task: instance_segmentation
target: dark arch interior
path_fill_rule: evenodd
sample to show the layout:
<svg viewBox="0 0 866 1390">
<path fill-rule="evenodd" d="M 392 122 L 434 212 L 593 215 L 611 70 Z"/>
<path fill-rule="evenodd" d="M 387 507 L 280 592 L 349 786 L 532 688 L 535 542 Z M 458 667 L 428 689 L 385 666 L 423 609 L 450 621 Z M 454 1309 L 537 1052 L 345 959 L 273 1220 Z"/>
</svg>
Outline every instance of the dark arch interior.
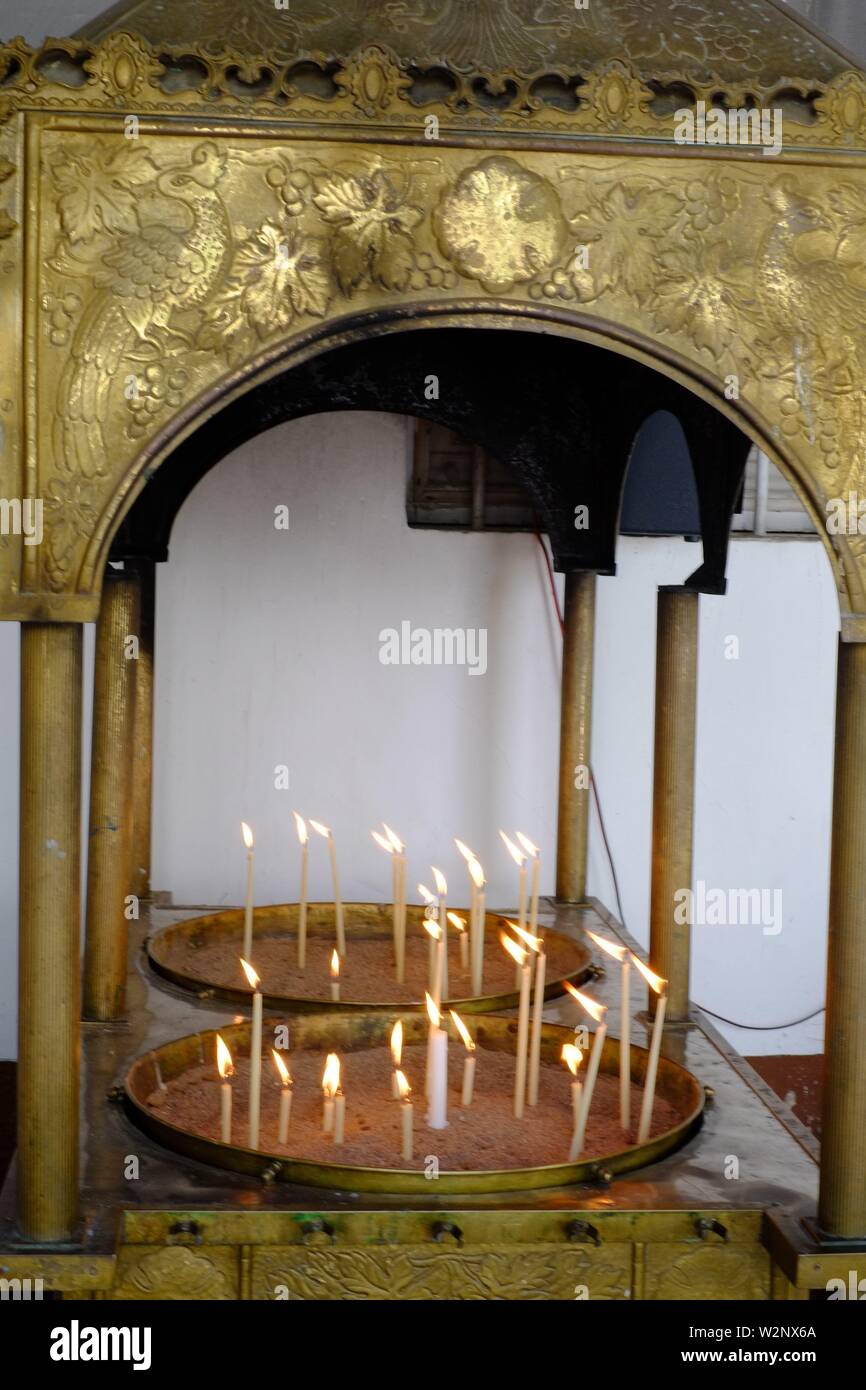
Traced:
<svg viewBox="0 0 866 1390">
<path fill-rule="evenodd" d="M 616 352 L 562 337 L 509 329 L 427 328 L 389 334 L 335 348 L 253 387 L 223 407 L 180 444 L 151 477 L 120 526 L 109 555 L 110 561 L 166 560 L 173 522 L 185 500 L 208 470 L 245 441 L 279 423 L 311 414 L 345 410 L 387 411 L 425 418 L 447 426 L 512 468 L 527 491 L 549 535 L 557 570 L 614 573 L 624 482 L 637 435 L 647 419 L 665 410 L 678 420 L 691 458 L 704 559 L 686 585 L 699 592 L 724 593 L 728 535 L 750 445 L 748 438 L 720 412 L 669 378 Z M 585 526 L 575 527 L 576 508 L 587 508 Z"/>
</svg>

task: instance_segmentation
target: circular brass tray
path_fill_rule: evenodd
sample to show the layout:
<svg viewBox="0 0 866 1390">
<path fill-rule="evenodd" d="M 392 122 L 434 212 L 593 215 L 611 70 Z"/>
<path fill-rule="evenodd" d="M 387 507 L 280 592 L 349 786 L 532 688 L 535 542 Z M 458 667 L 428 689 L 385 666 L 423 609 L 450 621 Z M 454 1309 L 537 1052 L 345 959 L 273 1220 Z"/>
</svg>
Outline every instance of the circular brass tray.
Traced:
<svg viewBox="0 0 866 1390">
<path fill-rule="evenodd" d="M 161 1079 L 165 1084 L 214 1054 L 215 1033 L 211 1031 L 172 1041 L 137 1059 L 125 1080 L 126 1110 L 135 1124 L 167 1149 L 220 1168 L 265 1179 L 334 1190 L 388 1194 L 430 1195 L 431 1185 L 422 1171 L 362 1166 L 298 1159 L 212 1140 L 163 1120 L 146 1103 Z M 597 1180 L 606 1172 L 611 1176 L 645 1166 L 680 1148 L 700 1128 L 705 1090 L 692 1073 L 662 1056 L 658 1063 L 657 1094 L 675 1104 L 682 1117 L 677 1125 L 647 1142 L 575 1162 L 525 1168 L 440 1171 L 435 1187 L 437 1195 L 527 1191 Z M 392 1022 L 391 1014 L 331 1014 L 327 1017 L 312 1014 L 292 1021 L 292 1048 L 346 1052 L 387 1044 Z M 476 1023 L 476 1046 L 482 1050 L 514 1050 L 517 1021 L 486 1014 Z M 542 1026 L 542 1058 L 557 1061 L 563 1042 L 573 1040 L 573 1030 L 557 1025 Z M 219 1029 L 234 1055 L 249 1055 L 250 1025 L 246 1022 Z M 618 1074 L 619 1041 L 607 1038 L 602 1055 L 601 1072 Z M 631 1081 L 642 1085 L 648 1056 L 646 1049 L 631 1045 Z M 427 1022 L 415 1014 L 405 1019 L 406 1042 L 424 1041 Z"/>
<path fill-rule="evenodd" d="M 146 954 L 153 969 L 165 979 L 202 997 L 218 999 L 249 1008 L 250 992 L 240 979 L 237 988 L 210 980 L 204 973 L 193 973 L 172 962 L 173 949 L 180 943 L 196 946 L 229 938 L 237 939 L 240 955 L 244 917 L 243 909 L 231 909 L 171 924 L 149 937 Z M 264 993 L 264 1007 L 295 1012 L 330 1013 L 337 1007 L 340 1011 L 401 1014 L 424 1011 L 424 999 L 406 1002 L 389 1000 L 370 1002 L 343 998 L 337 1006 L 329 999 Z M 347 945 L 355 938 L 371 937 L 391 942 L 391 904 L 344 903 Z M 575 968 L 559 979 L 553 977 L 546 981 L 545 998 L 553 999 L 565 993 L 564 980 L 577 986 L 593 974 L 591 953 L 582 941 L 553 930 L 545 931 L 545 940 L 566 947 L 573 955 Z M 297 928 L 298 904 L 262 906 L 254 910 L 254 939 L 293 938 Z M 468 1013 L 482 1013 L 518 1007 L 519 995 L 513 991 L 465 998 L 456 995 L 445 1001 L 447 1006 Z M 307 918 L 308 939 L 334 937 L 334 903 L 308 903 Z M 486 915 L 486 940 L 496 940 L 500 931 L 506 929 L 507 917 L 489 911 Z M 424 907 L 407 905 L 407 930 L 419 930 L 424 918 Z M 467 918 L 468 909 L 454 909 Z"/>
</svg>

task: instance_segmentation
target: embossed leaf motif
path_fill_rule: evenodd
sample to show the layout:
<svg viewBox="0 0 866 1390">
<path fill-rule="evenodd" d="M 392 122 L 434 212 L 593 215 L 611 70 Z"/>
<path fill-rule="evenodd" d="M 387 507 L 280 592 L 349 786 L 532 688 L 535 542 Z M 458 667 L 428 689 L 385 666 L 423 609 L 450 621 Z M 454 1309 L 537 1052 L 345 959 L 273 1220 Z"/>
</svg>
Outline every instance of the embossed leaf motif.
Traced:
<svg viewBox="0 0 866 1390">
<path fill-rule="evenodd" d="M 322 238 L 306 237 L 294 231 L 289 236 L 277 225 L 268 221 L 258 231 L 254 244 L 238 252 L 237 265 L 245 279 L 244 303 L 250 319 L 260 336 L 264 337 L 275 329 L 287 327 L 296 315 L 309 314 L 320 317 L 325 313 L 330 298 L 331 282 L 324 260 L 325 243 Z"/>
<path fill-rule="evenodd" d="M 115 152 L 103 160 L 71 152 L 53 164 L 54 181 L 59 194 L 58 205 L 63 229 L 71 243 L 90 240 L 99 233 L 131 232 L 137 230 L 136 200 L 138 188 L 157 174 L 157 169 L 147 152 L 137 147 L 134 142 L 125 142 L 129 147 Z"/>
<path fill-rule="evenodd" d="M 410 204 L 382 170 L 375 170 L 370 175 L 338 173 L 318 179 L 313 200 L 325 221 L 334 226 L 333 245 L 334 264 L 341 289 L 346 294 L 368 277 L 386 289 L 402 290 L 407 287 L 414 263 L 411 233 L 423 216 L 422 210 Z"/>
<path fill-rule="evenodd" d="M 655 285 L 652 307 L 659 329 L 687 336 L 695 346 L 718 359 L 729 349 L 737 347 L 739 330 L 738 298 L 745 298 L 749 288 L 744 267 L 737 268 L 730 263 L 723 245 L 716 243 L 709 246 L 702 246 L 687 257 L 675 250 L 663 253 L 657 260 L 660 276 Z"/>
<path fill-rule="evenodd" d="M 588 266 L 573 268 L 571 278 L 579 299 L 588 300 L 617 285 L 639 304 L 645 303 L 655 276 L 659 240 L 672 230 L 681 205 L 676 195 L 658 186 L 635 180 L 624 180 L 600 197 L 592 217 L 580 215 L 575 221 L 578 235 L 593 246 Z"/>
</svg>

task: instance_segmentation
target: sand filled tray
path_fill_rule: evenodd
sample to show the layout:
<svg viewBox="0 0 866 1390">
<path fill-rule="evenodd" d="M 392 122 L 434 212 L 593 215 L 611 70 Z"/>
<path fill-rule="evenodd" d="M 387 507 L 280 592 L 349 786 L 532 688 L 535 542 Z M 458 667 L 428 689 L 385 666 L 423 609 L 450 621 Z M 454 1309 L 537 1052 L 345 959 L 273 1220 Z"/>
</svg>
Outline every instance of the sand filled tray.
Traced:
<svg viewBox="0 0 866 1390">
<path fill-rule="evenodd" d="M 127 1106 L 136 1124 L 169 1148 L 221 1167 L 282 1181 L 343 1190 L 428 1193 L 430 1156 L 438 1167 L 437 1193 L 465 1193 L 540 1188 L 584 1181 L 642 1166 L 684 1144 L 699 1125 L 705 1095 L 698 1080 L 679 1065 L 661 1058 L 651 1134 L 642 1146 L 619 1126 L 618 1041 L 607 1038 L 582 1150 L 577 1162 L 568 1162 L 572 1125 L 570 1077 L 560 1058 L 562 1044 L 574 1040 L 572 1029 L 544 1025 L 538 1103 L 517 1120 L 513 1114 L 516 1020 L 485 1015 L 472 1021 L 476 1062 L 474 1094 L 468 1108 L 460 1104 L 465 1048 L 455 1035 L 448 1043 L 448 1127 L 434 1130 L 427 1126 L 424 1093 L 427 1021 L 416 1015 L 406 1017 L 402 1066 L 413 1092 L 413 1153 L 410 1161 L 401 1155 L 401 1103 L 392 1097 L 391 1015 L 336 1015 L 291 1020 L 289 1050 L 283 1054 L 292 1074 L 292 1108 L 286 1144 L 279 1142 L 277 1132 L 281 1090 L 269 1051 L 279 1019 L 265 1020 L 259 1150 L 248 1148 L 249 1024 L 230 1025 L 220 1032 L 233 1057 L 231 1144 L 221 1141 L 221 1086 L 215 1064 L 215 1032 L 185 1037 L 139 1059 L 126 1079 Z M 323 1132 L 322 1076 L 328 1052 L 339 1054 L 346 1128 L 342 1145 Z M 637 1121 L 647 1057 L 645 1049 L 631 1047 L 632 1117 Z"/>
<path fill-rule="evenodd" d="M 253 963 L 260 976 L 266 1008 L 290 1007 L 296 1011 L 365 1010 L 422 1011 L 429 982 L 429 940 L 423 929 L 424 907 L 409 905 L 407 911 L 405 983 L 396 982 L 390 904 L 345 903 L 346 956 L 340 963 L 340 1001 L 336 1005 L 331 998 L 330 960 L 335 944 L 334 906 L 330 903 L 310 903 L 307 907 L 306 967 L 302 973 L 297 967 L 297 904 L 261 907 L 254 912 Z M 238 962 L 242 951 L 244 911 L 233 909 L 170 925 L 151 937 L 147 947 L 150 964 L 162 977 L 197 993 L 247 1006 L 251 995 Z M 514 966 L 498 940 L 509 919 L 494 913 L 486 913 L 483 985 L 481 994 L 473 997 L 468 971 L 462 967 L 458 933 L 449 931 L 449 1005 L 468 1013 L 510 1008 L 518 1004 Z M 554 998 L 564 993 L 564 981 L 578 985 L 591 974 L 591 954 L 584 944 L 551 929 L 544 934 L 547 965 L 545 997 Z M 457 911 L 468 919 L 468 910 Z"/>
</svg>

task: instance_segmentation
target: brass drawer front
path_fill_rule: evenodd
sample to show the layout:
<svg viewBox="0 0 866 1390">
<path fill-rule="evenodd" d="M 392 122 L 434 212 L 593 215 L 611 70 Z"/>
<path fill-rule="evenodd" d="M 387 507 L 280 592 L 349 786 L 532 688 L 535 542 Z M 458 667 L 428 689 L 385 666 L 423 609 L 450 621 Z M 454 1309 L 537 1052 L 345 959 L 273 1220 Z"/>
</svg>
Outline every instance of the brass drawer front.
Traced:
<svg viewBox="0 0 866 1390">
<path fill-rule="evenodd" d="M 691 1242 L 646 1245 L 644 1255 L 644 1280 L 643 1297 L 648 1300 L 767 1300 L 770 1296 L 771 1264 L 767 1251 L 757 1245 Z"/>
<path fill-rule="evenodd" d="M 240 1296 L 239 1262 L 239 1248 L 210 1246 L 205 1249 L 187 1245 L 166 1245 L 160 1246 L 135 1245 L 122 1247 L 119 1253 L 115 1281 L 109 1297 L 113 1300 L 235 1300 Z"/>
</svg>

